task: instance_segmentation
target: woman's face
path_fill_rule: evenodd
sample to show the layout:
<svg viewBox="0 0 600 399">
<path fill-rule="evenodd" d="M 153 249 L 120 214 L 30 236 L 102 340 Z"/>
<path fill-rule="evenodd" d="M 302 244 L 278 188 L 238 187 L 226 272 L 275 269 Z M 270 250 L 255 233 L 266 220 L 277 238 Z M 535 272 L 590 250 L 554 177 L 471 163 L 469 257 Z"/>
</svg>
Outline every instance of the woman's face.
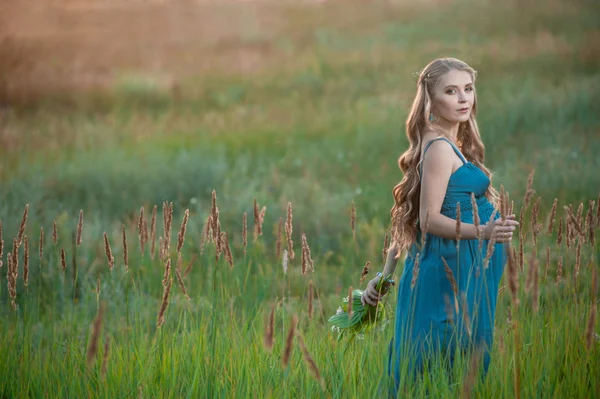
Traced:
<svg viewBox="0 0 600 399">
<path fill-rule="evenodd" d="M 451 70 L 441 76 L 434 89 L 432 101 L 432 112 L 442 123 L 451 124 L 468 121 L 474 103 L 475 97 L 474 87 L 471 76 L 467 71 Z"/>
</svg>

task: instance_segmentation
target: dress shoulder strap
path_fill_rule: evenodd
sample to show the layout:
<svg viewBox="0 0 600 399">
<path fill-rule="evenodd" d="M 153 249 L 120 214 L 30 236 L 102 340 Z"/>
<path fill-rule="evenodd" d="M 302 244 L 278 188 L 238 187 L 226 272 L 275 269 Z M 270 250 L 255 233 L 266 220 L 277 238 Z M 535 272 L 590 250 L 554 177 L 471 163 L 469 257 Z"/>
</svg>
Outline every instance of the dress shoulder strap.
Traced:
<svg viewBox="0 0 600 399">
<path fill-rule="evenodd" d="M 426 152 L 432 143 L 440 139 L 445 141 L 448 142 L 465 165 L 467 161 L 462 154 L 455 145 L 451 141 L 444 137 L 438 137 L 429 141 L 426 145 L 423 151 L 419 165 L 420 167 L 420 173 L 422 176 L 422 163 Z"/>
</svg>

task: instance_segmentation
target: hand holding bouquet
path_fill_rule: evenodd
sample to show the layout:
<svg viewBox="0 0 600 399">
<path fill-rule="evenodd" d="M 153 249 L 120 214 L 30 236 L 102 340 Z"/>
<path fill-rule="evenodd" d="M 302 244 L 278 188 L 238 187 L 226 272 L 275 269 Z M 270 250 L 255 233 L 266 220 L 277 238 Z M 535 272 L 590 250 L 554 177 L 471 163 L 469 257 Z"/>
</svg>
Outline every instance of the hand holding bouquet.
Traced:
<svg viewBox="0 0 600 399">
<path fill-rule="evenodd" d="M 389 290 L 391 286 L 395 284 L 390 275 L 384 278 L 382 274 L 378 273 L 376 277 L 369 282 L 365 290 L 354 289 L 352 293 L 352 298 L 347 297 L 342 299 L 342 304 L 338 309 L 335 315 L 329 318 L 329 323 L 333 324 L 332 330 L 339 332 L 338 341 L 347 333 L 350 334 L 352 339 L 369 331 L 377 326 L 385 326 L 386 322 L 386 310 L 384 305 L 380 300 Z M 350 300 L 351 302 L 351 314 L 348 314 Z"/>
</svg>

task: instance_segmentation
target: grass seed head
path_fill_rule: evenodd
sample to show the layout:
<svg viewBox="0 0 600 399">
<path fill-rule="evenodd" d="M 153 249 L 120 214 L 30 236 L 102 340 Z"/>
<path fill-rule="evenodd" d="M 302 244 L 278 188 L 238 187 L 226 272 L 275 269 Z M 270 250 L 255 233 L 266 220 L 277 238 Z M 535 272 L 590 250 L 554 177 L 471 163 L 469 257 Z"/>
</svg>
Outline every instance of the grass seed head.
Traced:
<svg viewBox="0 0 600 399">
<path fill-rule="evenodd" d="M 56 221 L 55 219 L 53 222 L 53 231 L 52 229 L 53 243 L 56 244 L 57 244 L 58 238 L 58 233 Z"/>
<path fill-rule="evenodd" d="M 97 312 L 97 314 L 92 323 L 92 335 L 88 346 L 87 355 L 87 366 L 90 367 L 96 357 L 98 349 L 98 344 L 101 330 L 102 326 L 103 318 L 105 307 L 105 303 L 101 302 Z"/>
<path fill-rule="evenodd" d="M 104 235 L 105 253 L 107 258 L 109 269 L 112 273 L 112 271 L 114 267 L 114 259 L 109 242 L 109 240 L 106 232 L 104 232 L 103 237 Z"/>
<path fill-rule="evenodd" d="M 294 314 L 292 319 L 288 333 L 286 339 L 284 350 L 282 357 L 282 363 L 284 369 L 288 366 L 291 355 L 293 345 L 293 339 L 295 335 L 296 328 L 298 321 L 298 317 Z"/>
<path fill-rule="evenodd" d="M 28 219 L 29 204 L 26 204 L 25 208 L 20 225 L 18 235 L 18 246 L 20 247 L 22 243 L 23 238 L 26 227 L 27 217 Z"/>
<path fill-rule="evenodd" d="M 171 289 L 172 283 L 172 279 L 169 278 L 167 283 L 164 287 L 162 300 L 157 320 L 157 328 L 161 327 L 164 323 L 165 319 L 165 314 L 168 307 L 169 301 L 169 297 Z M 169 261 L 169 266 L 170 264 L 170 259 Z"/>
<path fill-rule="evenodd" d="M 77 235 L 76 244 L 78 247 L 80 246 L 82 242 L 83 222 L 83 210 L 81 209 L 79 214 L 79 218 L 77 228 Z"/>
</svg>

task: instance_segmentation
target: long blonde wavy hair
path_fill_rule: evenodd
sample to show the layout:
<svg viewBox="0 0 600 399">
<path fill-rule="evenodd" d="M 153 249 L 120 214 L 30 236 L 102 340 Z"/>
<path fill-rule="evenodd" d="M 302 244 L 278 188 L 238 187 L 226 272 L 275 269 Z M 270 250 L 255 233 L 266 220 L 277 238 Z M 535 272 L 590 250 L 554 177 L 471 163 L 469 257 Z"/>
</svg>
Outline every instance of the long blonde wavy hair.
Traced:
<svg viewBox="0 0 600 399">
<path fill-rule="evenodd" d="M 436 131 L 442 136 L 448 137 L 446 133 L 436 127 L 429 119 L 432 106 L 432 93 L 442 75 L 452 70 L 465 71 L 470 74 L 474 84 L 476 77 L 476 71 L 464 62 L 454 58 L 440 58 L 432 61 L 419 73 L 417 84 L 417 92 L 406 122 L 406 132 L 409 142 L 409 148 L 399 157 L 398 164 L 403 174 L 403 180 L 393 188 L 394 205 L 391 210 L 393 244 L 397 251 L 397 258 L 416 241 L 421 187 L 419 167 L 421 159 L 422 136 L 427 131 Z M 460 123 L 458 132 L 457 143 L 462 153 L 468 161 L 474 164 L 484 172 L 491 179 L 493 174 L 484 166 L 485 150 L 484 145 L 481 139 L 476 119 L 477 103 L 477 96 L 474 88 L 474 100 L 471 113 L 468 121 Z M 498 205 L 499 195 L 490 182 L 485 196 L 494 206 Z"/>
</svg>

